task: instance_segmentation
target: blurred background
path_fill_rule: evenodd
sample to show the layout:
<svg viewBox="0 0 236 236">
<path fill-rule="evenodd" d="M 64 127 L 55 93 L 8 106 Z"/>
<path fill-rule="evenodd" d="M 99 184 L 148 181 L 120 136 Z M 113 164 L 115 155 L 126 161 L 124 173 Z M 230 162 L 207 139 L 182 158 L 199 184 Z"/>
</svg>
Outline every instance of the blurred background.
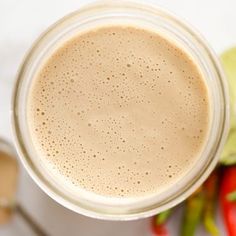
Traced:
<svg viewBox="0 0 236 236">
<path fill-rule="evenodd" d="M 50 25 L 65 15 L 87 3 L 94 2 L 87 0 L 66 0 L 54 1 L 42 0 L 38 1 L 34 0 L 1 0 L 0 3 L 0 136 L 12 142 L 11 126 L 10 121 L 10 106 L 12 90 L 18 68 L 26 52 L 37 37 Z M 88 218 L 72 212 L 59 205 L 42 192 L 31 179 L 21 165 L 20 167 L 20 177 L 17 195 L 18 200 L 32 217 L 44 228 L 48 235 L 55 236 L 73 236 L 77 235 L 88 236 L 105 236 L 109 235 L 116 236 L 120 235 L 125 236 L 151 236 L 150 223 L 150 219 L 127 222 L 114 222 L 102 221 Z M 219 54 L 230 47 L 236 45 L 236 13 L 235 15 L 236 4 L 236 0 L 170 0 L 140 0 L 140 2 L 150 2 L 163 7 L 171 11 L 187 21 L 202 33 L 215 51 Z M 34 236 L 34 234 L 24 221 L 19 216 L 14 216 L 10 223 L 0 227 L 0 236 Z M 168 223 L 170 230 L 170 235 L 178 235 L 179 220 L 182 212 L 181 206 L 178 206 Z M 226 235 L 221 219 L 218 211 L 217 218 L 217 224 L 221 229 L 222 235 Z M 200 226 L 197 234 L 202 236 L 207 235 Z"/>
</svg>

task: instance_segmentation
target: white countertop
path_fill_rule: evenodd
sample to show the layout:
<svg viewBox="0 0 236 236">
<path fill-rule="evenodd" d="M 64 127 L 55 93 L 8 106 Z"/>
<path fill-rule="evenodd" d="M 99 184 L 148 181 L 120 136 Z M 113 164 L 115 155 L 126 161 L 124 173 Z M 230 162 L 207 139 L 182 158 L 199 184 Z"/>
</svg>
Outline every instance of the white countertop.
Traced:
<svg viewBox="0 0 236 236">
<path fill-rule="evenodd" d="M 13 84 L 15 80 L 15 75 L 25 53 L 37 36 L 51 24 L 68 13 L 77 9 L 84 4 L 93 1 L 87 0 L 64 0 L 56 1 L 42 0 L 38 1 L 34 0 L 1 0 L 0 3 L 0 136 L 4 137 L 12 142 L 10 120 L 10 101 Z M 18 195 L 18 198 L 21 203 L 35 219 L 51 236 L 72 236 L 76 235 L 87 236 L 106 236 L 110 235 L 115 236 L 150 236 L 149 219 L 130 222 L 110 222 L 91 219 L 72 212 L 59 205 L 42 192 L 31 179 L 21 166 L 21 172 Z M 236 6 L 236 0 L 149 0 L 151 2 L 164 7 L 170 10 L 186 20 L 202 33 L 209 42 L 215 51 L 219 54 L 224 50 L 236 44 L 236 26 L 235 28 L 236 16 L 235 12 Z M 15 217 L 10 224 L 0 228 L 0 236 L 21 236 L 25 235 L 29 236 L 34 235 L 19 217 Z M 169 223 L 172 236 L 178 235 L 177 230 L 181 209 L 178 207 L 176 214 L 172 216 Z M 217 220 L 223 231 L 222 223 L 218 213 Z M 200 228 L 198 235 L 207 235 Z M 143 0 L 143 2 L 148 2 L 147 0 Z"/>
</svg>

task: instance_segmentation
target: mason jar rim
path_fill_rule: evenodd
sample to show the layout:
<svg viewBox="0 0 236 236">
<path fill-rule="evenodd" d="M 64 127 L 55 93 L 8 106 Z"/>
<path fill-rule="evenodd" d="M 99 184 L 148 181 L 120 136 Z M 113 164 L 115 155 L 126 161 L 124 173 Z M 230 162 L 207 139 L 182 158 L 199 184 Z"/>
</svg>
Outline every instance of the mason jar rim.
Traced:
<svg viewBox="0 0 236 236">
<path fill-rule="evenodd" d="M 52 198 L 64 206 L 76 212 L 95 218 L 113 220 L 129 220 L 147 217 L 153 215 L 176 205 L 188 197 L 195 189 L 201 185 L 216 165 L 221 151 L 226 138 L 229 125 L 229 101 L 226 81 L 219 62 L 216 56 L 201 35 L 184 22 L 172 14 L 161 8 L 147 4 L 142 4 L 131 1 L 102 1 L 88 5 L 81 9 L 66 16 L 58 21 L 39 37 L 26 56 L 19 70 L 12 98 L 12 123 L 14 138 L 18 153 L 24 166 L 30 175 L 41 188 L 45 192 Z M 116 211 L 110 206 L 105 206 L 97 208 L 92 205 L 86 205 L 67 196 L 45 178 L 33 161 L 26 141 L 21 118 L 22 110 L 21 100 L 25 97 L 26 90 L 23 85 L 28 70 L 37 59 L 41 46 L 51 40 L 51 43 L 61 31 L 60 27 L 65 28 L 74 21 L 84 20 L 86 22 L 99 20 L 103 13 L 109 19 L 115 11 L 116 17 L 120 15 L 124 17 L 132 13 L 134 16 L 141 17 L 142 13 L 146 18 L 149 14 L 154 20 L 158 17 L 163 20 L 167 28 L 175 30 L 181 30 L 186 33 L 186 43 L 191 43 L 198 45 L 198 52 L 200 56 L 208 62 L 208 70 L 212 77 L 212 84 L 214 79 L 219 91 L 219 117 L 218 127 L 212 127 L 218 130 L 217 137 L 212 137 L 212 149 L 209 153 L 208 159 L 200 173 L 187 184 L 172 196 L 169 196 L 161 202 L 153 204 L 149 206 L 127 209 Z"/>
</svg>

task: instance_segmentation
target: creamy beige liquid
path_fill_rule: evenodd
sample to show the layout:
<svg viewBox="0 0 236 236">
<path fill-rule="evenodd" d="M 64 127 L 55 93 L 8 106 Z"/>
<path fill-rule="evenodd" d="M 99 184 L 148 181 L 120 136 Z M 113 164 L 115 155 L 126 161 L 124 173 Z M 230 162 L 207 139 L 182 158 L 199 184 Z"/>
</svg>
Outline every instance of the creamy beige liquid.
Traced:
<svg viewBox="0 0 236 236">
<path fill-rule="evenodd" d="M 151 195 L 172 186 L 193 167 L 201 152 L 209 129 L 209 101 L 208 92 L 204 79 L 197 66 L 187 53 L 166 38 L 156 33 L 143 29 L 127 26 L 106 26 L 76 35 L 57 49 L 44 63 L 32 82 L 28 98 L 27 115 L 31 137 L 40 159 L 57 179 L 63 179 L 75 189 L 80 188 L 103 196 L 122 197 L 141 197 Z"/>
<path fill-rule="evenodd" d="M 8 154 L 2 151 L 0 151 L 0 200 L 1 204 L 4 204 L 4 202 L 14 202 L 15 198 L 17 181 L 18 173 L 18 168 L 16 159 Z M 10 219 L 12 215 L 12 210 L 6 207 L 0 207 L 0 225 L 9 222 Z"/>
</svg>

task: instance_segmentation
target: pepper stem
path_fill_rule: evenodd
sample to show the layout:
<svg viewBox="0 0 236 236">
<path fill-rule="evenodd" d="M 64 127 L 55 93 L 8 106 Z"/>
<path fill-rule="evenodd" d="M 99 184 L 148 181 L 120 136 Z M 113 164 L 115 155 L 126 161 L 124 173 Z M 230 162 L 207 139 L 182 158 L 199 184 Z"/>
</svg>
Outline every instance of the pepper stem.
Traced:
<svg viewBox="0 0 236 236">
<path fill-rule="evenodd" d="M 226 197 L 228 201 L 233 202 L 231 201 L 236 201 L 236 190 L 228 194 L 227 195 Z"/>
</svg>

